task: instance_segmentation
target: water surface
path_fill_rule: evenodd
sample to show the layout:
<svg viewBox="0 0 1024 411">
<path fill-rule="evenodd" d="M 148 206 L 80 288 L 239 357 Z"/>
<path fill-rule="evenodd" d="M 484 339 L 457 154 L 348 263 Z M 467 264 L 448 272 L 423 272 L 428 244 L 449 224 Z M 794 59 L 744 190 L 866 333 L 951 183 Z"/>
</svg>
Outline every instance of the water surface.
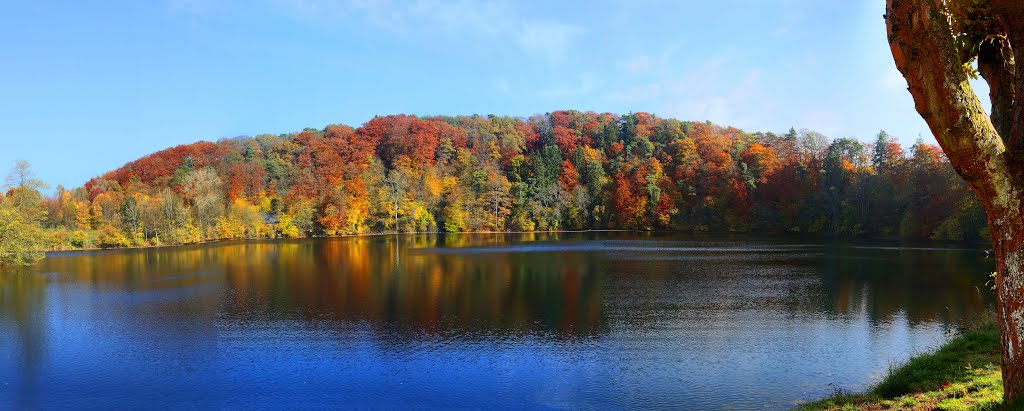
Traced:
<svg viewBox="0 0 1024 411">
<path fill-rule="evenodd" d="M 416 235 L 220 243 L 176 248 L 60 254 L 22 272 L 0 272 L 0 408 L 125 407 L 273 408 L 294 407 L 648 408 L 779 409 L 842 389 L 859 390 L 878 380 L 891 364 L 940 344 L 991 308 L 992 292 L 984 285 L 994 264 L 971 249 L 770 239 L 612 234 Z"/>
</svg>

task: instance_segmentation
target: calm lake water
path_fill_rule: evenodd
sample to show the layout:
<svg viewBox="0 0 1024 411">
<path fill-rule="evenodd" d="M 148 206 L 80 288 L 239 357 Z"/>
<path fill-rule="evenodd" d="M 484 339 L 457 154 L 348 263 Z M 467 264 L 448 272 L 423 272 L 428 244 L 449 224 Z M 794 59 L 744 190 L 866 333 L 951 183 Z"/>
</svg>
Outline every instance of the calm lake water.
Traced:
<svg viewBox="0 0 1024 411">
<path fill-rule="evenodd" d="M 995 265 L 972 249 L 922 248 L 796 240 L 617 234 L 421 235 L 223 243 L 175 248 L 66 254 L 51 257 L 22 273 L 0 273 L 0 408 L 182 408 L 275 408 L 372 407 L 780 409 L 832 392 L 837 387 L 858 391 L 882 376 L 891 364 L 941 344 L 992 307 L 993 293 L 984 285 Z"/>
</svg>

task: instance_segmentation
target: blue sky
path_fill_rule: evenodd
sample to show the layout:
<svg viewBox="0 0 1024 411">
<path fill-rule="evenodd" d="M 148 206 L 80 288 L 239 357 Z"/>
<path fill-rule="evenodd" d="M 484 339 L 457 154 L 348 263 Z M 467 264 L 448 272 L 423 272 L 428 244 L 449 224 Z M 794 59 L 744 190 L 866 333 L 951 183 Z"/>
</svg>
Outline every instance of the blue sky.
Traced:
<svg viewBox="0 0 1024 411">
<path fill-rule="evenodd" d="M 337 122 L 357 126 L 378 114 L 495 114 L 525 116 L 564 108 L 619 113 L 642 111 L 688 120 L 707 120 L 752 131 L 785 131 L 790 127 L 814 129 L 832 137 L 855 137 L 868 141 L 883 128 L 909 146 L 920 135 L 933 142 L 893 64 L 885 37 L 883 1 L 762 0 L 701 2 L 635 0 L 570 2 L 495 0 L 490 1 L 282 0 L 0 1 L 0 171 L 22 158 L 31 161 L 38 176 L 52 185 L 72 187 L 145 154 L 178 144 L 260 133 L 284 133 Z"/>
</svg>

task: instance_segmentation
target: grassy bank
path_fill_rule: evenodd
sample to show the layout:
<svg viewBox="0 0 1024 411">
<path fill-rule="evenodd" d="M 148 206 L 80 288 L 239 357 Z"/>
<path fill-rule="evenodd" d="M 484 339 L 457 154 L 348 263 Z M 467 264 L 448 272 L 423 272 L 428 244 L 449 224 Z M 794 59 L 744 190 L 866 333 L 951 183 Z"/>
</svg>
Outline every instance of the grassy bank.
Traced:
<svg viewBox="0 0 1024 411">
<path fill-rule="evenodd" d="M 863 393 L 838 392 L 826 398 L 800 406 L 800 410 L 869 410 L 902 409 L 985 410 L 1002 408 L 1002 394 L 1001 375 L 999 367 L 1000 351 L 998 328 L 993 322 L 976 328 L 949 342 L 934 352 L 914 357 L 906 363 L 891 370 L 888 376 L 867 392 Z"/>
</svg>

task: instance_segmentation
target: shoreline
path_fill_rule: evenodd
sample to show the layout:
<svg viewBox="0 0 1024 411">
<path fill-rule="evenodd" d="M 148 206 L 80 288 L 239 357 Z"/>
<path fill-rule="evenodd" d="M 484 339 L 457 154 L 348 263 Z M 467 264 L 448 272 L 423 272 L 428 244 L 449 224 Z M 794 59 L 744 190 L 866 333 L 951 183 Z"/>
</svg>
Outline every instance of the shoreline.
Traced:
<svg viewBox="0 0 1024 411">
<path fill-rule="evenodd" d="M 547 234 L 566 233 L 610 232 L 629 233 L 666 233 L 671 234 L 684 232 L 661 231 L 651 230 L 609 229 L 596 229 L 592 230 L 559 230 L 537 231 L 476 231 L 454 232 L 405 232 L 348 234 L 324 236 L 246 238 L 215 239 L 192 243 L 178 244 L 147 245 L 143 246 L 100 248 L 93 247 L 87 248 L 78 248 L 63 250 L 44 250 L 48 258 L 52 254 L 59 254 L 84 252 L 141 250 L 205 245 L 223 242 L 238 241 L 244 242 L 265 241 L 321 239 L 339 238 L 376 237 L 403 235 L 460 235 L 483 234 L 520 234 L 543 233 Z"/>
<path fill-rule="evenodd" d="M 707 236 L 742 236 L 776 238 L 796 238 L 835 241 L 882 241 L 913 245 L 960 245 L 965 250 L 975 249 L 982 253 L 989 249 L 990 243 L 983 242 L 929 240 L 903 240 L 896 238 L 849 237 L 818 234 L 794 233 L 789 232 L 775 233 L 727 232 L 706 232 L 659 230 L 617 229 L 587 229 L 581 230 L 510 231 L 506 231 L 416 232 L 367 233 L 324 236 L 214 239 L 195 243 L 151 245 L 126 247 L 99 248 L 95 247 L 60 250 L 44 250 L 45 258 L 65 256 L 70 254 L 157 249 L 205 245 L 233 241 L 247 242 L 262 241 L 297 240 L 339 238 L 377 237 L 403 235 L 466 235 L 489 234 L 557 234 L 580 233 L 626 233 L 649 234 Z"/>
<path fill-rule="evenodd" d="M 831 395 L 795 405 L 795 409 L 804 411 L 819 410 L 845 410 L 849 409 L 868 410 L 899 409 L 1003 409 L 1003 391 L 1000 366 L 1000 356 L 999 331 L 994 318 L 990 318 L 931 351 L 914 356 L 902 363 L 893 365 L 883 379 L 861 392 L 851 392 L 839 388 Z"/>
</svg>

